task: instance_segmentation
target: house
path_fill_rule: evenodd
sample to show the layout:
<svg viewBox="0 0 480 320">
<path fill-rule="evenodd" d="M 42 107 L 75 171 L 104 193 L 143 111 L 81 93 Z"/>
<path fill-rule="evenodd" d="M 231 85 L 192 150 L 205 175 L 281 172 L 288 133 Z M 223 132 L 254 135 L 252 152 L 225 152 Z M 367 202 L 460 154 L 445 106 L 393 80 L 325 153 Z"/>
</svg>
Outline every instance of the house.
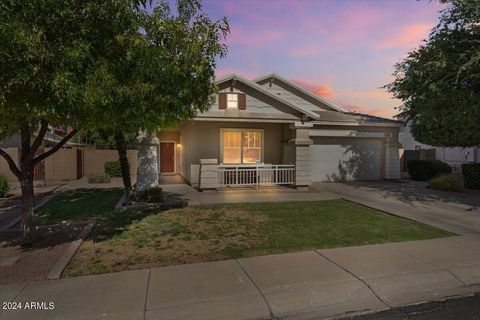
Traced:
<svg viewBox="0 0 480 320">
<path fill-rule="evenodd" d="M 405 121 L 405 127 L 399 135 L 399 141 L 404 148 L 400 150 L 401 156 L 401 161 L 402 169 L 406 171 L 406 163 L 408 160 L 429 159 L 437 159 L 447 163 L 451 166 L 454 171 L 461 172 L 461 164 L 475 162 L 480 162 L 480 148 L 476 147 L 466 148 L 454 147 L 456 148 L 435 147 L 416 141 L 411 132 L 409 123 Z"/>
<path fill-rule="evenodd" d="M 368 115 L 347 112 L 304 88 L 275 74 L 270 74 L 250 81 L 236 73 L 217 79 L 219 91 L 210 109 L 176 128 L 163 131 L 158 134 L 159 144 L 159 171 L 161 175 L 180 174 L 190 185 L 204 189 L 231 186 L 288 184 L 306 188 L 314 182 L 392 179 L 400 178 L 399 144 L 398 137 L 402 122 Z"/>
</svg>

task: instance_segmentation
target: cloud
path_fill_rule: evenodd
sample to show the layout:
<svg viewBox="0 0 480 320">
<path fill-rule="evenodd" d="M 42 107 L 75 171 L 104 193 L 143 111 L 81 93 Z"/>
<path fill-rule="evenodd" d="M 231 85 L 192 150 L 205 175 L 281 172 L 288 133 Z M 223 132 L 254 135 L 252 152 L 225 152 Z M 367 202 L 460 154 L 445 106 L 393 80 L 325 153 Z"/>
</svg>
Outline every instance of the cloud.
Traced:
<svg viewBox="0 0 480 320">
<path fill-rule="evenodd" d="M 396 36 L 393 37 L 380 42 L 376 44 L 376 47 L 380 49 L 392 48 L 396 47 L 407 48 L 416 47 L 421 41 L 427 37 L 429 33 L 433 26 L 433 24 L 426 23 L 417 24 L 408 26 L 399 31 Z"/>
<path fill-rule="evenodd" d="M 289 53 L 290 56 L 295 57 L 310 57 L 319 55 L 322 51 L 321 49 L 312 47 L 294 47 Z"/>
<path fill-rule="evenodd" d="M 344 108 L 351 112 L 366 114 L 374 116 L 389 118 L 393 118 L 394 115 L 398 113 L 398 111 L 393 108 L 375 108 L 367 106 L 360 104 L 348 104 L 344 106 Z"/>
<path fill-rule="evenodd" d="M 235 68 L 227 67 L 223 68 L 218 68 L 215 70 L 215 74 L 216 78 L 220 78 L 229 74 L 236 73 L 246 78 L 251 79 L 258 77 L 259 73 L 251 70 L 247 70 L 247 71 Z"/>
<path fill-rule="evenodd" d="M 230 45 L 235 45 L 252 46 L 256 47 L 273 43 L 283 39 L 287 35 L 277 30 L 269 30 L 265 29 L 261 30 L 248 30 L 251 28 L 232 28 L 231 32 L 227 39 L 227 43 Z"/>
<path fill-rule="evenodd" d="M 336 96 L 336 92 L 334 90 L 330 85 L 326 84 L 315 84 L 311 82 L 308 80 L 301 78 L 297 78 L 293 80 L 293 82 L 318 95 L 324 98 L 331 98 L 335 96 Z"/>
</svg>

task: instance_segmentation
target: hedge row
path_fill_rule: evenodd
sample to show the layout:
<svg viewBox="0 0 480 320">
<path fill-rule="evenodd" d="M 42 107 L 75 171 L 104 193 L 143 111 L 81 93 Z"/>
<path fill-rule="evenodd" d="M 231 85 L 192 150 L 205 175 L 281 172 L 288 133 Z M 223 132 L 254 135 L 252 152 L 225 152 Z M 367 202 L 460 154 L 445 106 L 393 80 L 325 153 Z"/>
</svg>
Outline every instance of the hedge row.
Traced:
<svg viewBox="0 0 480 320">
<path fill-rule="evenodd" d="M 452 168 L 448 164 L 443 162 L 439 160 L 411 160 L 407 162 L 407 166 L 408 172 L 412 180 L 427 181 L 432 179 L 443 174 L 449 174 L 452 172 Z"/>
<path fill-rule="evenodd" d="M 472 189 L 480 189 L 480 163 L 464 163 L 466 164 L 462 164 L 462 172 L 464 179 L 465 187 Z"/>
</svg>

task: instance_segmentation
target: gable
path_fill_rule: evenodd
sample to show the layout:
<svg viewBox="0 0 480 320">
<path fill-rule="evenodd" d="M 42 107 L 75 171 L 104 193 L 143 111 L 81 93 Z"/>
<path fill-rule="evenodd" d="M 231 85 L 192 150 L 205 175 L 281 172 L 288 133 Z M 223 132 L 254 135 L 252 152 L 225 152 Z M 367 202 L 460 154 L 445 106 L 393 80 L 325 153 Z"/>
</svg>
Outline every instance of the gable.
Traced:
<svg viewBox="0 0 480 320">
<path fill-rule="evenodd" d="M 255 79 L 255 82 L 269 90 L 275 92 L 291 103 L 295 103 L 310 111 L 326 110 L 331 111 L 337 111 L 344 112 L 341 108 L 325 100 L 321 97 L 298 85 L 282 78 L 277 75 L 273 74 Z"/>
<path fill-rule="evenodd" d="M 313 119 L 318 118 L 318 115 L 312 111 L 300 107 L 278 96 L 273 92 L 259 85 L 237 75 L 232 75 L 218 80 L 217 85 L 219 89 L 219 93 L 230 93 L 245 94 L 246 106 L 245 110 L 219 108 L 219 94 L 214 95 L 214 103 L 210 106 L 209 111 L 200 114 L 196 117 L 213 117 L 218 118 L 222 117 L 229 118 L 251 118 L 293 120 L 303 119 L 307 116 Z"/>
</svg>

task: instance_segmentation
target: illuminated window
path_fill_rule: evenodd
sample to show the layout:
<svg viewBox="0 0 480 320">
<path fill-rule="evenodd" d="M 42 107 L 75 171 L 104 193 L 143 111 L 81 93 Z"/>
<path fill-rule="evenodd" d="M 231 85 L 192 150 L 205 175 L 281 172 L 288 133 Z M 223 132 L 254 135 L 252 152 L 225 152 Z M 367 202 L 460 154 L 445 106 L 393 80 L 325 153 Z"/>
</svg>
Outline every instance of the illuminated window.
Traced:
<svg viewBox="0 0 480 320">
<path fill-rule="evenodd" d="M 253 130 L 245 129 L 243 130 L 227 130 L 223 131 L 223 163 L 230 164 L 238 164 L 242 163 L 249 164 L 262 163 L 262 130 Z"/>
<path fill-rule="evenodd" d="M 227 96 L 227 107 L 228 109 L 233 108 L 237 109 L 238 107 L 238 94 L 232 94 L 228 93 Z"/>
</svg>

